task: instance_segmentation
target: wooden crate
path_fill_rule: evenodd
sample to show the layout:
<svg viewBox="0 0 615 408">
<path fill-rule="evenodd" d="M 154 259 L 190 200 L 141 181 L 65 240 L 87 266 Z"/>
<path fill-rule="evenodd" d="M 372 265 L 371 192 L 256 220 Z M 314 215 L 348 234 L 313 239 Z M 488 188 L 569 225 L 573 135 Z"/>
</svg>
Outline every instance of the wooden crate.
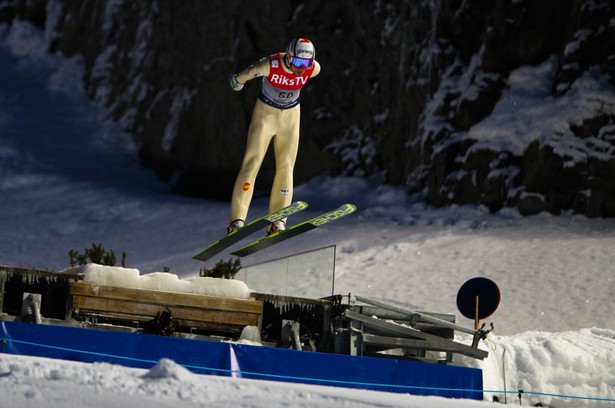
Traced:
<svg viewBox="0 0 615 408">
<path fill-rule="evenodd" d="M 81 282 L 70 282 L 70 288 L 73 312 L 77 315 L 95 314 L 104 318 L 143 322 L 150 321 L 166 310 L 170 310 L 174 319 L 181 327 L 229 333 L 238 333 L 246 326 L 258 326 L 263 309 L 263 302 L 251 299 L 240 299 L 161 291 L 94 285 Z"/>
</svg>

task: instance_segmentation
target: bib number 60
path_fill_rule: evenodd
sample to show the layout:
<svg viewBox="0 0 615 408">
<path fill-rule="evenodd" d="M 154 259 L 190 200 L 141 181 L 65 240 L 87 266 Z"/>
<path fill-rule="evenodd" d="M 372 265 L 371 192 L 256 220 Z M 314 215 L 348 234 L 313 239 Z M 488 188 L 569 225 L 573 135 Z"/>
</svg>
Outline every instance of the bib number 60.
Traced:
<svg viewBox="0 0 615 408">
<path fill-rule="evenodd" d="M 289 92 L 281 91 L 283 92 L 279 92 L 278 97 L 284 99 L 284 98 L 288 99 L 292 98 L 294 96 L 294 92 Z"/>
</svg>

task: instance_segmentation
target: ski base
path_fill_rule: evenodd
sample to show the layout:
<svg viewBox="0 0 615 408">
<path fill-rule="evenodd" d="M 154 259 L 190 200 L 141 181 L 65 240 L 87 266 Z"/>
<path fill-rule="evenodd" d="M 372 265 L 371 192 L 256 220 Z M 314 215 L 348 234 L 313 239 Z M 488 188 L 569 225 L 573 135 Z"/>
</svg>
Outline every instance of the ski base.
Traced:
<svg viewBox="0 0 615 408">
<path fill-rule="evenodd" d="M 247 256 L 281 242 L 318 227 L 329 222 L 334 221 L 352 213 L 356 210 L 356 206 L 352 204 L 345 204 L 336 209 L 301 223 L 292 226 L 282 231 L 267 236 L 237 250 L 230 254 L 241 257 Z"/>
<path fill-rule="evenodd" d="M 210 245 L 202 251 L 195 255 L 192 259 L 206 261 L 227 248 L 260 229 L 263 229 L 273 222 L 283 219 L 300 211 L 305 210 L 308 206 L 307 202 L 297 201 L 286 207 L 263 216 L 254 220 L 240 228 L 226 235 Z"/>
</svg>

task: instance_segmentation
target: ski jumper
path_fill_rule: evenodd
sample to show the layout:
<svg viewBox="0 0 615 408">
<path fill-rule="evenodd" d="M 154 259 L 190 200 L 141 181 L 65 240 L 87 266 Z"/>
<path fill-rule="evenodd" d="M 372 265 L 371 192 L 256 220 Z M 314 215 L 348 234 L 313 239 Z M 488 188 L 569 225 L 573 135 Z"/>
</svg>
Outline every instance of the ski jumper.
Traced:
<svg viewBox="0 0 615 408">
<path fill-rule="evenodd" d="M 295 75 L 284 61 L 284 53 L 274 53 L 236 75 L 237 81 L 242 84 L 254 78 L 262 77 L 262 89 L 255 104 L 248 132 L 246 147 L 241 169 L 235 182 L 232 197 L 229 222 L 239 219 L 245 221 L 253 194 L 256 177 L 271 141 L 274 143 L 275 166 L 275 174 L 270 195 L 269 212 L 288 206 L 292 202 L 293 190 L 293 170 L 298 152 L 300 120 L 300 91 L 310 78 L 315 77 L 320 71 L 320 65 L 316 61 L 299 76 Z"/>
</svg>

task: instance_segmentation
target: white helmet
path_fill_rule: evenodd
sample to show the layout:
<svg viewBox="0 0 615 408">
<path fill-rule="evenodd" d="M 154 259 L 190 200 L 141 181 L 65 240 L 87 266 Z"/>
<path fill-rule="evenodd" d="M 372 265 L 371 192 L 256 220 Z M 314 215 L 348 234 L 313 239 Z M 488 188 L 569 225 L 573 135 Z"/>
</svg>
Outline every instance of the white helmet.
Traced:
<svg viewBox="0 0 615 408">
<path fill-rule="evenodd" d="M 286 53 L 289 63 L 292 63 L 293 58 L 299 58 L 307 60 L 314 60 L 315 56 L 315 49 L 311 41 L 305 38 L 296 38 L 289 43 L 287 47 Z"/>
</svg>

